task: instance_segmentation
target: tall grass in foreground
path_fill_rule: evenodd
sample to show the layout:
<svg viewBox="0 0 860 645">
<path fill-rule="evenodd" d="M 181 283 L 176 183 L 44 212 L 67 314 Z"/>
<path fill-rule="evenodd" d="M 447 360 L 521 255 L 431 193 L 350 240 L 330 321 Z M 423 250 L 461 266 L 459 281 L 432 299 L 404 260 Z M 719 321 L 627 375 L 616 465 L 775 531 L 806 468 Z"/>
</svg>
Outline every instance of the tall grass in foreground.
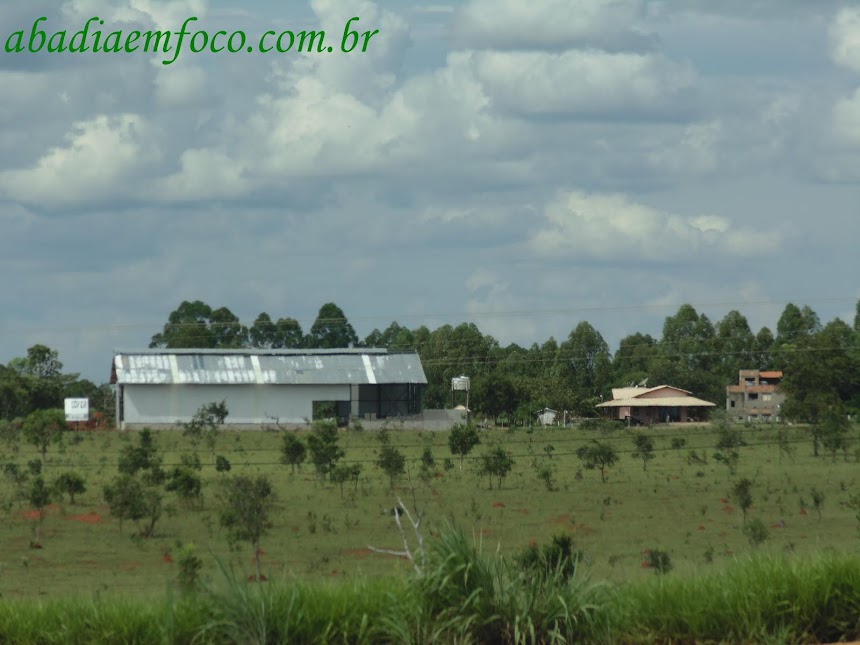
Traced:
<svg viewBox="0 0 860 645">
<path fill-rule="evenodd" d="M 791 557 L 761 556 L 739 559 L 722 572 L 690 578 L 666 577 L 622 588 L 611 611 L 615 633 L 626 643 L 736 642 L 827 643 L 856 639 L 860 634 L 860 559 L 850 555 L 824 554 L 797 560 Z"/>
<path fill-rule="evenodd" d="M 449 527 L 432 545 L 423 575 L 402 579 L 316 583 L 282 582 L 258 584 L 238 578 L 225 569 L 223 583 L 202 592 L 175 596 L 169 592 L 163 603 L 114 600 L 31 602 L 0 602 L 0 642 L 36 644 L 70 643 L 205 644 L 332 643 L 718 643 L 826 643 L 860 636 L 860 557 L 827 553 L 811 558 L 759 556 L 740 559 L 724 570 L 690 578 L 667 574 L 647 581 L 616 587 L 591 582 L 579 569 L 561 566 L 530 572 L 495 553 L 486 555 L 462 533 Z"/>
</svg>

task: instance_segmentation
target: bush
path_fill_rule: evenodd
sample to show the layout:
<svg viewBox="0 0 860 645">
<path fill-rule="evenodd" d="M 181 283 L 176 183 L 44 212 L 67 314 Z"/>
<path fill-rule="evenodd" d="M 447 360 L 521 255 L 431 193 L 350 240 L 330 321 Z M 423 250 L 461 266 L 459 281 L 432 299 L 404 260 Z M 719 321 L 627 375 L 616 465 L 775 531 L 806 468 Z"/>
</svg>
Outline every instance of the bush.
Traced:
<svg viewBox="0 0 860 645">
<path fill-rule="evenodd" d="M 755 518 L 749 522 L 743 527 L 742 531 L 747 538 L 751 546 L 756 547 L 765 542 L 770 536 L 769 531 L 761 519 Z"/>
<path fill-rule="evenodd" d="M 583 550 L 575 548 L 573 540 L 569 534 L 563 532 L 554 536 L 549 544 L 540 547 L 534 542 L 515 555 L 513 560 L 516 566 L 528 577 L 536 582 L 544 581 L 557 573 L 564 580 L 569 580 L 573 575 L 579 562 L 583 559 Z"/>
<path fill-rule="evenodd" d="M 647 561 L 650 568 L 658 574 L 664 574 L 670 571 L 673 567 L 670 556 L 667 552 L 660 549 L 653 549 L 648 552 L 648 559 Z"/>
</svg>

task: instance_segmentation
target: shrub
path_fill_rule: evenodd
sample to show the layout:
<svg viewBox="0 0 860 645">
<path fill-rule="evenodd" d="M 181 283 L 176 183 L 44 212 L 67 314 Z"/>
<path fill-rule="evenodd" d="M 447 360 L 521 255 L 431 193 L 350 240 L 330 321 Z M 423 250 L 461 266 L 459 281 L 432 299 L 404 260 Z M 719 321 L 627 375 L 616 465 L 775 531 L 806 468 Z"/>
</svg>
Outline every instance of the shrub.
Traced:
<svg viewBox="0 0 860 645">
<path fill-rule="evenodd" d="M 541 547 L 534 543 L 515 554 L 513 560 L 516 566 L 524 572 L 526 576 L 536 582 L 544 581 L 555 574 L 559 575 L 565 580 L 569 580 L 573 575 L 579 562 L 583 559 L 583 551 L 575 547 L 572 537 L 568 533 L 563 532 L 552 537 L 550 544 L 546 544 Z"/>
</svg>

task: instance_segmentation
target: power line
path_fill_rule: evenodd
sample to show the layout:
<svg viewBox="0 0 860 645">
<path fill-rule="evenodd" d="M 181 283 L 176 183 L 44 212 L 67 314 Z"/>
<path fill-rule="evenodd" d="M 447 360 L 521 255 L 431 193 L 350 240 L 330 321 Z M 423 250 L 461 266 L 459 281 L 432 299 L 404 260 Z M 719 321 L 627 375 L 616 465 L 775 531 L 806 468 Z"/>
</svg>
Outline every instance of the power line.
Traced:
<svg viewBox="0 0 860 645">
<path fill-rule="evenodd" d="M 546 309 L 509 310 L 474 312 L 456 312 L 422 313 L 391 315 L 378 314 L 337 318 L 315 318 L 315 322 L 328 323 L 346 323 L 352 321 L 388 320 L 394 322 L 398 319 L 419 319 L 458 318 L 467 320 L 506 317 L 542 317 L 594 312 L 602 312 L 677 309 L 687 305 L 697 309 L 719 307 L 740 307 L 789 305 L 795 301 L 806 303 L 833 303 L 856 302 L 856 296 L 845 296 L 825 298 L 795 298 L 791 300 L 749 300 L 688 303 L 677 304 L 667 303 L 612 305 L 594 305 L 568 308 Z M 30 333 L 74 331 L 109 331 L 127 329 L 163 329 L 167 327 L 180 329 L 185 327 L 194 328 L 201 327 L 210 328 L 245 326 L 237 319 L 236 321 L 218 322 L 203 321 L 195 322 L 114 323 L 109 325 L 91 325 L 76 327 L 69 326 L 37 328 L 31 325 L 20 327 L 5 326 L 0 329 Z M 277 326 L 277 320 L 271 320 L 273 326 Z"/>
</svg>

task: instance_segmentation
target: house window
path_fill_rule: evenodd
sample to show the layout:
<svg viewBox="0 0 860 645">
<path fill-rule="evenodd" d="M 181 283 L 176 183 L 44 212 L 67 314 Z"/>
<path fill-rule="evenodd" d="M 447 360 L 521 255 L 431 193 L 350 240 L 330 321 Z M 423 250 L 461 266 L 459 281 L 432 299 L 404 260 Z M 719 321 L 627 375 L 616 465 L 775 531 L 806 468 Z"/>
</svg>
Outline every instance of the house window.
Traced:
<svg viewBox="0 0 860 645">
<path fill-rule="evenodd" d="M 770 393 L 764 393 L 762 396 L 762 400 L 765 401 L 771 401 L 772 399 L 772 394 Z"/>
<path fill-rule="evenodd" d="M 734 408 L 736 403 L 735 400 L 731 400 L 730 403 L 730 407 L 733 408 Z"/>
<path fill-rule="evenodd" d="M 759 396 L 758 397 L 758 393 L 749 393 L 748 396 L 748 400 L 758 400 Z"/>
</svg>

